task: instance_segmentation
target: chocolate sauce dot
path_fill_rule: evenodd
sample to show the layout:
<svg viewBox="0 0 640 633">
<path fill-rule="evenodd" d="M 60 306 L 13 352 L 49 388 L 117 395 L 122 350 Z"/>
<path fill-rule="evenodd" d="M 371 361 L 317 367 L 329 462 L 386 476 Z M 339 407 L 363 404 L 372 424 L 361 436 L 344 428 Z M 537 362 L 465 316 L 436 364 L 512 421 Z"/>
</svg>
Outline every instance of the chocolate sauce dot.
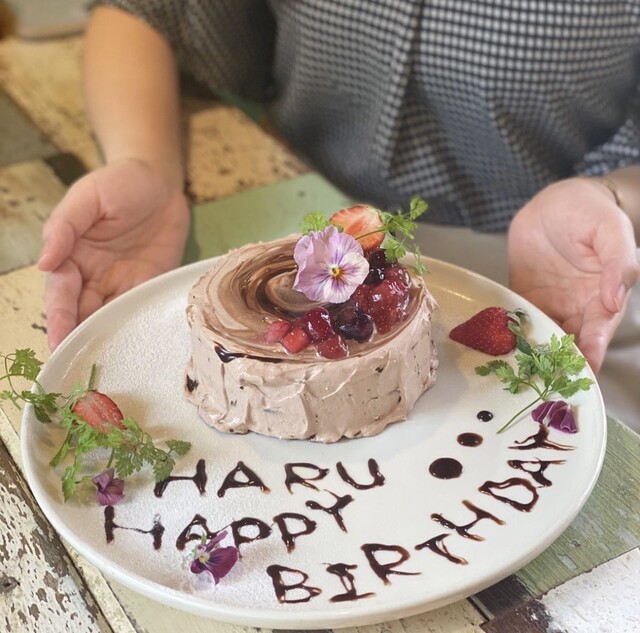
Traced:
<svg viewBox="0 0 640 633">
<path fill-rule="evenodd" d="M 492 418 L 493 420 L 493 413 L 489 411 L 485 410 L 481 410 L 483 411 L 478 412 L 477 417 L 480 421 L 485 422 L 489 422 Z"/>
<path fill-rule="evenodd" d="M 429 468 L 430 474 L 439 479 L 451 479 L 459 477 L 461 475 L 463 468 L 460 462 L 452 458 L 448 458 L 439 458 L 432 462 Z"/>
<path fill-rule="evenodd" d="M 457 440 L 460 445 L 470 447 L 474 447 L 478 446 L 483 443 L 483 438 L 479 434 L 467 432 L 462 434 L 458 435 Z"/>
</svg>

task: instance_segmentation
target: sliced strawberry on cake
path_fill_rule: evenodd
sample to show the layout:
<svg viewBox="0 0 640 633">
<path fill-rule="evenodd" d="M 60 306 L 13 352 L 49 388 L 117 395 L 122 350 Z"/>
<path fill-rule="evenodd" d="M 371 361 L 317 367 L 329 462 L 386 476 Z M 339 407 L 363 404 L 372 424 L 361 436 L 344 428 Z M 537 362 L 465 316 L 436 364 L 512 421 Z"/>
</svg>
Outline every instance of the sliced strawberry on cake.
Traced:
<svg viewBox="0 0 640 633">
<path fill-rule="evenodd" d="M 384 224 L 379 211 L 371 207 L 363 205 L 359 205 L 341 210 L 333 214 L 330 219 L 330 223 L 340 228 L 346 233 L 356 239 L 366 253 L 371 252 L 380 247 L 384 239 L 385 235 L 381 230 Z"/>
</svg>

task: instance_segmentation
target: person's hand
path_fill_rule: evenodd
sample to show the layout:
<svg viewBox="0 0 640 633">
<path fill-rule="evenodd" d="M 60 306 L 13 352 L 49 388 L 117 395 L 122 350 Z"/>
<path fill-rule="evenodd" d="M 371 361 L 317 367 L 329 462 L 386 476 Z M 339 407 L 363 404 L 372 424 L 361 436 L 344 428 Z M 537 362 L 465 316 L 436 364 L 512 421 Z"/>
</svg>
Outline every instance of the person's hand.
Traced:
<svg viewBox="0 0 640 633">
<path fill-rule="evenodd" d="M 623 211 L 615 204 L 612 194 L 598 181 L 580 177 L 558 182 L 544 189 L 516 214 L 509 229 L 508 244 L 511 288 L 536 305 L 557 322 L 566 332 L 575 334 L 577 344 L 595 372 L 599 370 L 609 343 L 622 318 L 630 289 L 638 280 L 640 272 L 632 224 Z"/>
<path fill-rule="evenodd" d="M 161 172 L 138 160 L 127 159 L 98 169 L 76 182 L 52 213 L 44 227 L 42 252 L 38 264 L 40 269 L 48 272 L 45 293 L 49 347 L 53 350 L 76 325 L 104 304 L 136 285 L 180 264 L 189 226 L 189 213 L 186 199 L 177 186 L 172 186 Z"/>
</svg>

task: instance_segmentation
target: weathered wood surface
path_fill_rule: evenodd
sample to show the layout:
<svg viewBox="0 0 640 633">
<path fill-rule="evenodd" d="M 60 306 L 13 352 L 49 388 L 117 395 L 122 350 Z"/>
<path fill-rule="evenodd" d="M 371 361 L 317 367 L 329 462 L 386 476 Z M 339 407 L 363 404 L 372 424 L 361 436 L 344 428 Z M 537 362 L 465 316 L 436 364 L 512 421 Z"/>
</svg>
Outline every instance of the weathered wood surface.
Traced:
<svg viewBox="0 0 640 633">
<path fill-rule="evenodd" d="M 2 141 L 0 145 L 0 166 L 44 157 L 56 153 L 56 148 L 49 142 L 41 131 L 34 125 L 27 118 L 6 94 L 0 92 L 0 137 Z"/>
<path fill-rule="evenodd" d="M 40 160 L 14 164 L 0 168 L 0 273 L 31 265 L 37 260 L 41 247 L 41 236 L 42 226 L 51 210 L 64 194 L 66 187 L 61 183 L 47 164 Z"/>
<path fill-rule="evenodd" d="M 636 633 L 640 631 L 640 549 L 637 548 L 614 560 L 603 564 L 587 574 L 582 574 L 548 593 L 541 601 L 552 620 L 570 632 L 591 633 Z"/>
<path fill-rule="evenodd" d="M 19 633 L 64 631 L 93 633 L 97 630 L 106 633 L 114 631 L 104 617 L 85 582 L 79 575 L 58 537 L 42 514 L 2 442 L 0 442 L 0 630 L 6 633 Z"/>
<path fill-rule="evenodd" d="M 183 127 L 185 131 L 185 145 L 188 149 L 188 190 L 196 202 L 221 198 L 254 187 L 281 181 L 306 172 L 308 168 L 279 141 L 265 133 L 250 119 L 234 107 L 195 97 L 186 97 L 183 101 Z M 27 42 L 9 38 L 0 42 L 0 86 L 6 93 L 60 151 L 76 155 L 88 170 L 102 164 L 100 153 L 91 131 L 85 112 L 81 86 L 81 62 L 82 44 L 79 36 L 51 41 Z"/>
</svg>

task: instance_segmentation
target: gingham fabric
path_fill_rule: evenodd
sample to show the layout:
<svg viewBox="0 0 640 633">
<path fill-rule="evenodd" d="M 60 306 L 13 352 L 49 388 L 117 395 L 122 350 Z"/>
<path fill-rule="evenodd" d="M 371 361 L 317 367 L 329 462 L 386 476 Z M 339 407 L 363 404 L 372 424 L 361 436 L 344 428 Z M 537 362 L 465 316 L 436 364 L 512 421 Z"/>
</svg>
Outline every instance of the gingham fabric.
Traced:
<svg viewBox="0 0 640 633">
<path fill-rule="evenodd" d="M 163 33 L 174 47 L 184 70 L 213 91 L 225 89 L 250 98 L 268 100 L 272 121 L 294 148 L 338 186 L 359 200 L 387 208 L 405 206 L 416 194 L 430 201 L 429 220 L 488 231 L 505 230 L 512 215 L 533 195 L 550 182 L 576 174 L 601 174 L 640 160 L 640 2 L 636 0 L 272 0 L 98 0 L 135 13 Z"/>
</svg>

